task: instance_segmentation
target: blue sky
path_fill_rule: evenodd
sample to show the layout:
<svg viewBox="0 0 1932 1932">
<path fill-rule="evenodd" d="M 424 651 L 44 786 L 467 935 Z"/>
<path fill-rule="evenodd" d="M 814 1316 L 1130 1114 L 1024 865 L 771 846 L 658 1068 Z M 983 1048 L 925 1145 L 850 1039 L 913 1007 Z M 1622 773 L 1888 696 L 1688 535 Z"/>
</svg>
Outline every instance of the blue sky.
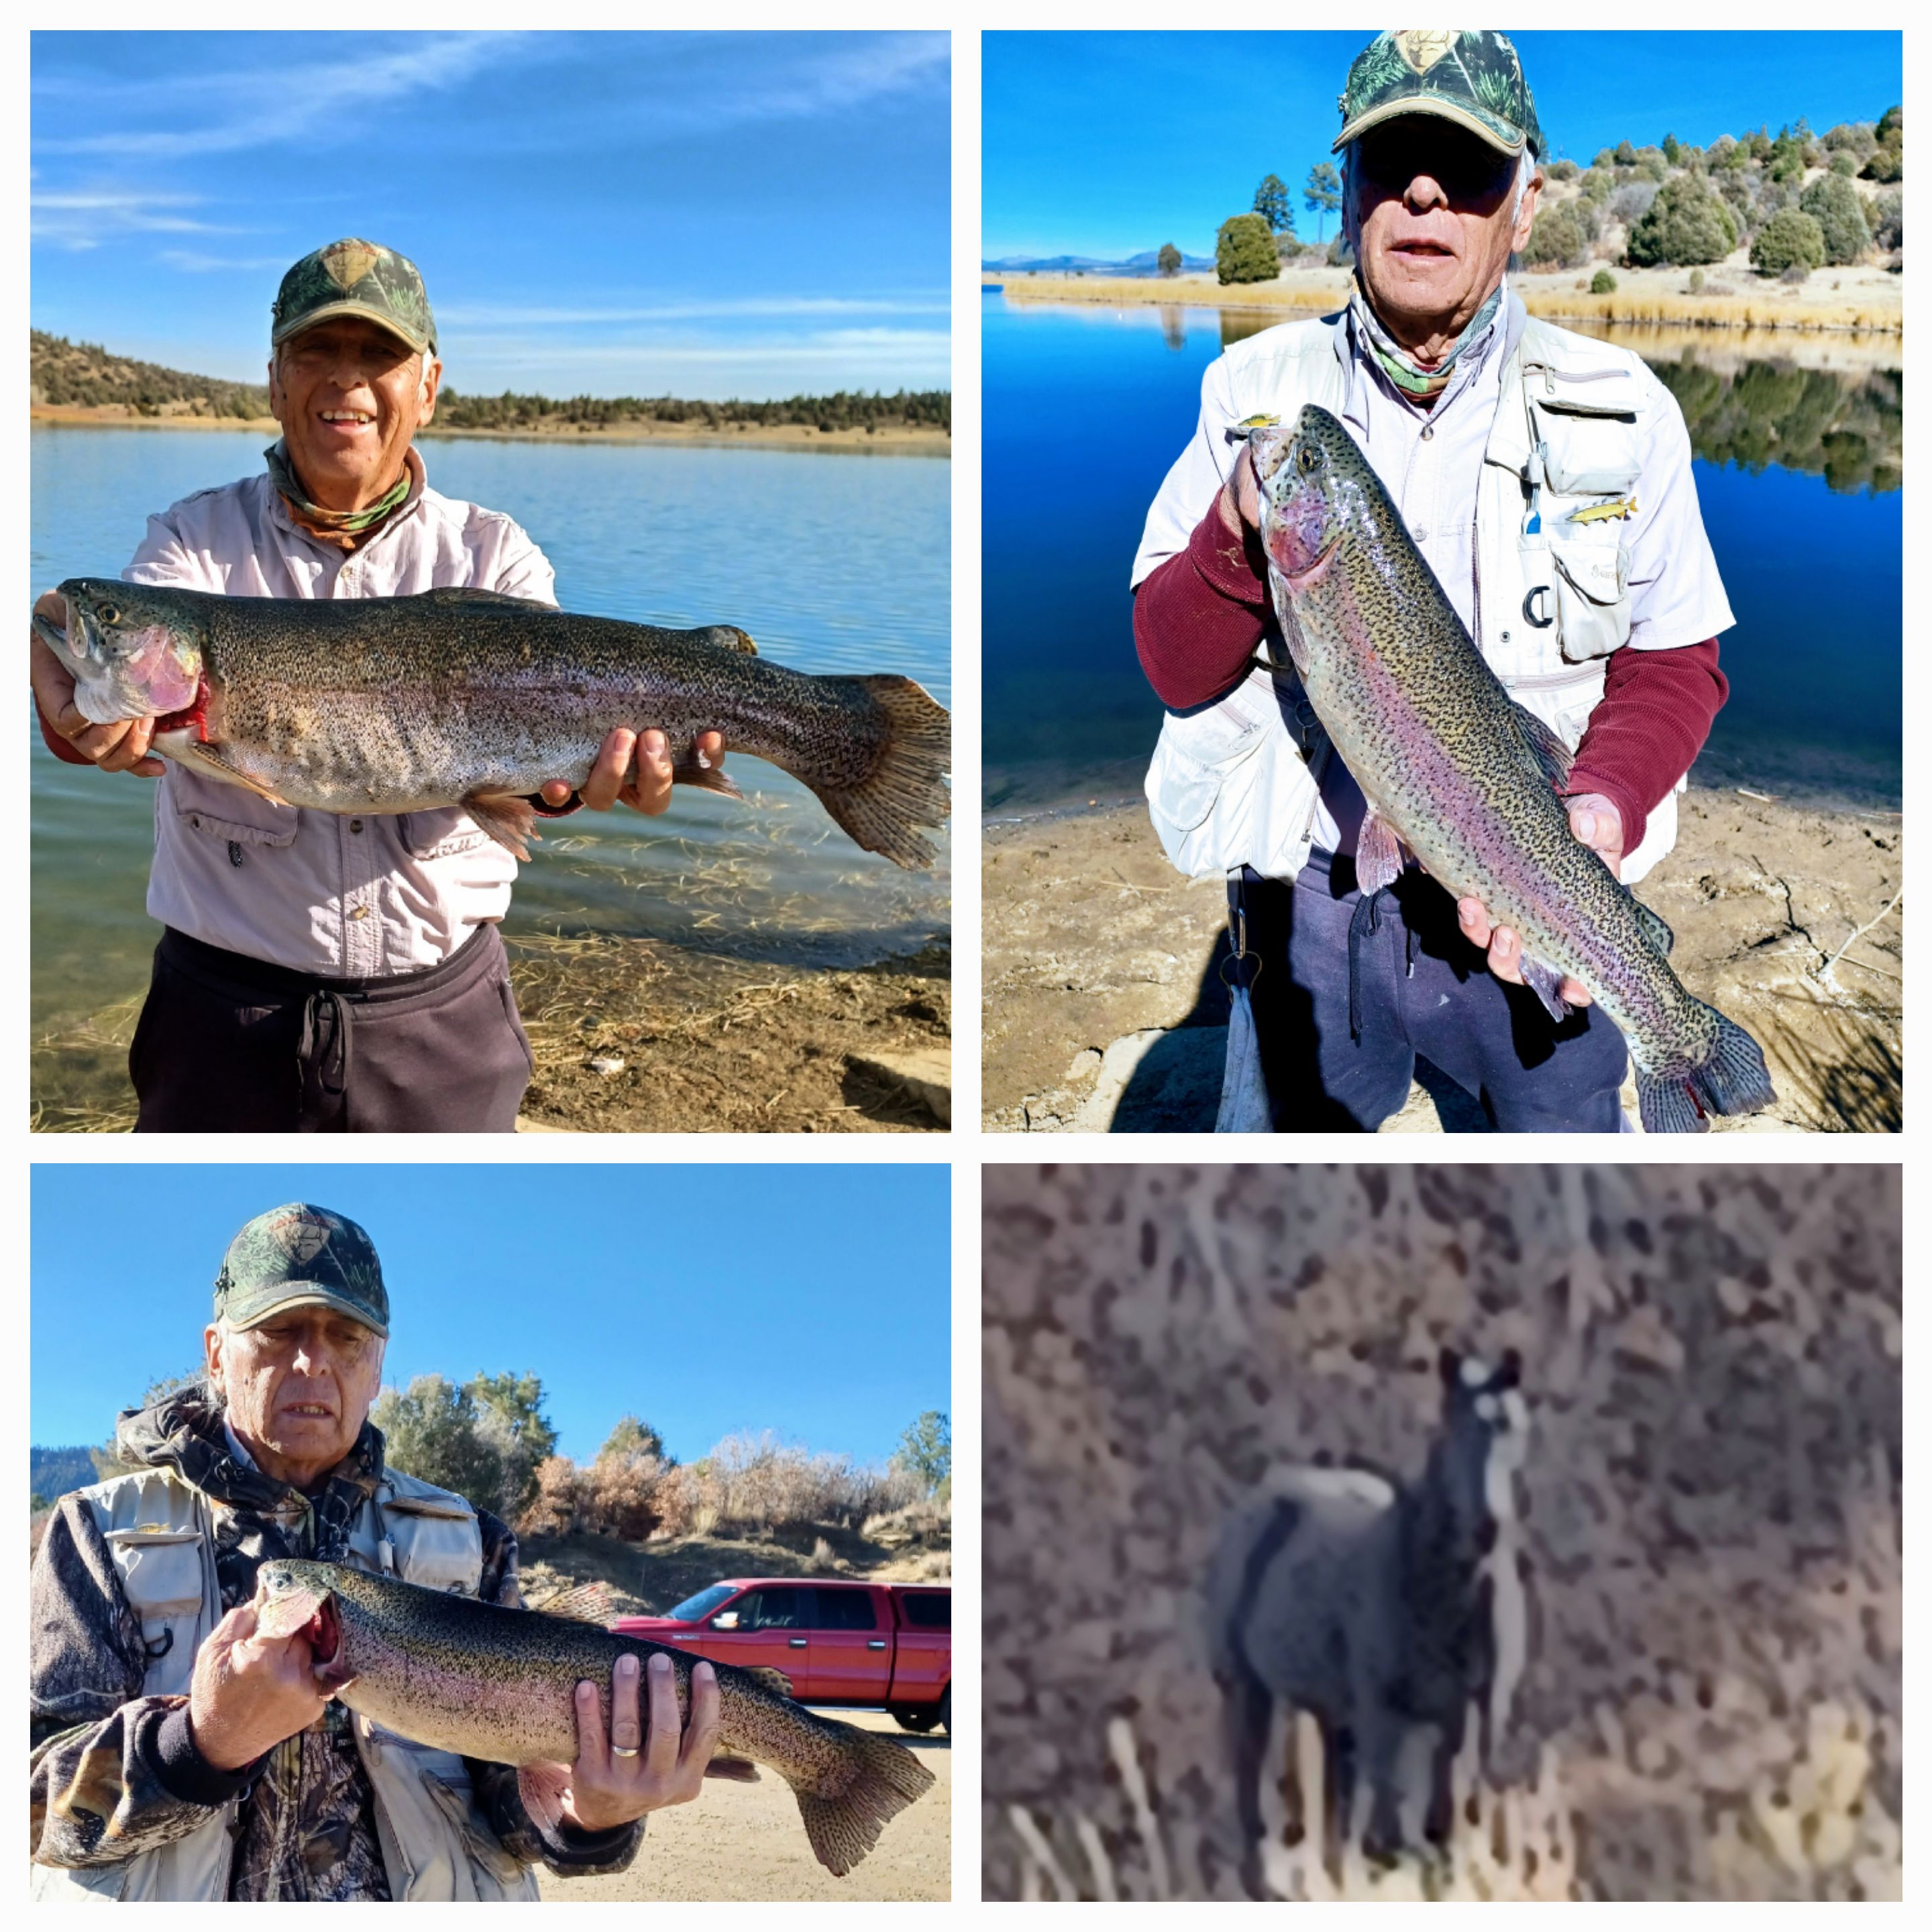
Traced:
<svg viewBox="0 0 1932 1932">
<path fill-rule="evenodd" d="M 440 322 L 446 382 L 460 391 L 760 398 L 850 388 L 949 386 L 950 43 L 945 34 L 36 33 L 32 36 L 33 326 L 203 374 L 261 380 L 270 304 L 282 271 L 300 255 L 348 234 L 397 248 L 422 267 Z"/>
<path fill-rule="evenodd" d="M 883 1461 L 920 1412 L 952 1408 L 950 1372 L 950 1171 L 944 1166 L 776 1165 L 118 1166 L 36 1166 L 32 1192 L 32 1440 L 48 1446 L 105 1440 L 118 1409 L 135 1402 L 152 1381 L 197 1364 L 215 1276 L 232 1235 L 250 1216 L 280 1202 L 305 1199 L 344 1213 L 368 1228 L 380 1254 L 392 1309 L 385 1380 L 513 1370 L 541 1375 L 564 1454 L 587 1458 L 626 1411 L 652 1422 L 680 1460 L 700 1456 L 730 1431 L 770 1430 L 812 1448 Z M 107 1201 L 118 1234 L 104 1246 L 94 1233 Z"/>
<path fill-rule="evenodd" d="M 1350 32 L 987 33 L 982 50 L 982 254 L 988 257 L 1068 253 L 1117 259 L 1172 242 L 1191 254 L 1210 254 L 1220 222 L 1249 208 L 1261 177 L 1274 171 L 1294 190 L 1298 234 L 1313 240 L 1317 218 L 1302 207 L 1300 188 L 1340 128 L 1336 100 L 1350 62 L 1370 35 Z M 1627 137 L 1640 145 L 1671 132 L 1689 144 L 1806 116 L 1819 133 L 1840 120 L 1873 119 L 1902 97 L 1901 37 L 1897 33 L 1513 32 L 1552 152 L 1588 162 L 1598 149 Z"/>
</svg>

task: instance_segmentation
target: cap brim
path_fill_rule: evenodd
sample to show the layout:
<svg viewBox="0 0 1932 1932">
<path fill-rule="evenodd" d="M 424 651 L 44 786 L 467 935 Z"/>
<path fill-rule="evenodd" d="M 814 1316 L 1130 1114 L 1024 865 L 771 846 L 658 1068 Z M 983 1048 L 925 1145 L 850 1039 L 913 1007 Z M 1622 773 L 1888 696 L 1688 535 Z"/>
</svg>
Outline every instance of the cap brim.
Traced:
<svg viewBox="0 0 1932 1932">
<path fill-rule="evenodd" d="M 1471 111 L 1452 101 L 1424 95 L 1414 95 L 1382 104 L 1346 124 L 1330 148 L 1335 153 L 1368 130 L 1394 119 L 1409 116 L 1429 116 L 1447 119 L 1474 134 L 1501 154 L 1519 156 L 1528 144 L 1526 134 L 1512 143 L 1503 140 L 1490 125 Z"/>
<path fill-rule="evenodd" d="M 324 321 L 344 316 L 358 318 L 389 333 L 418 354 L 435 354 L 434 341 L 415 336 L 394 320 L 359 302 L 345 301 L 310 310 L 286 328 L 272 332 L 272 347 L 275 347 Z"/>
<path fill-rule="evenodd" d="M 238 1321 L 230 1316 L 225 1318 L 230 1327 L 239 1331 L 248 1330 L 291 1309 L 308 1306 L 326 1306 L 343 1314 L 383 1339 L 388 1339 L 388 1328 L 374 1321 L 368 1310 L 328 1289 L 316 1284 L 290 1283 L 279 1299 L 252 1313 L 247 1320 Z"/>
</svg>

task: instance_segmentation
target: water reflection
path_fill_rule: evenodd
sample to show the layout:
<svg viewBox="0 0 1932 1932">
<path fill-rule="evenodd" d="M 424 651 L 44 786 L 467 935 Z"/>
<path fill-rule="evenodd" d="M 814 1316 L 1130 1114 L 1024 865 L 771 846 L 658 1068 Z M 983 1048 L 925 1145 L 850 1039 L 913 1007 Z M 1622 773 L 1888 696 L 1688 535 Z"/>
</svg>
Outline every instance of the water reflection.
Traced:
<svg viewBox="0 0 1932 1932">
<path fill-rule="evenodd" d="M 1164 343 L 1169 350 L 1182 350 L 1186 346 L 1185 310 L 1180 305 L 1162 304 L 1159 309 L 1160 325 Z"/>
<path fill-rule="evenodd" d="M 1716 464 L 1734 464 L 1754 475 L 1772 466 L 1822 476 L 1833 491 L 1885 494 L 1902 488 L 1903 373 L 1901 368 L 1872 366 L 1858 350 L 1897 352 L 1889 338 L 1876 342 L 1771 344 L 1748 356 L 1726 345 L 1672 338 L 1672 332 L 1655 328 L 1624 331 L 1612 326 L 1588 332 L 1636 350 L 1680 404 L 1697 458 Z M 1285 320 L 1279 311 L 1229 309 L 1220 311 L 1220 340 L 1224 349 Z M 1162 332 L 1170 347 L 1180 346 L 1163 308 Z M 1813 366 L 1842 359 L 1849 367 Z"/>
</svg>

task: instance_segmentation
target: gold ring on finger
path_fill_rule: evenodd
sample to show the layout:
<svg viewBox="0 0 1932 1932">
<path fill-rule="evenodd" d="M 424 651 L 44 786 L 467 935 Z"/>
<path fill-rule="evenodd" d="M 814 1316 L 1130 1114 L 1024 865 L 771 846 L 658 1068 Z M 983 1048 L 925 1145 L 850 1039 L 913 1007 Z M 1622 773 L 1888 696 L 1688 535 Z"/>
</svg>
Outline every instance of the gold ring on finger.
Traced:
<svg viewBox="0 0 1932 1932">
<path fill-rule="evenodd" d="M 626 1748 L 613 1744 L 612 1748 L 613 1755 L 622 1758 L 634 1758 L 639 1754 L 638 1748 Z"/>
</svg>

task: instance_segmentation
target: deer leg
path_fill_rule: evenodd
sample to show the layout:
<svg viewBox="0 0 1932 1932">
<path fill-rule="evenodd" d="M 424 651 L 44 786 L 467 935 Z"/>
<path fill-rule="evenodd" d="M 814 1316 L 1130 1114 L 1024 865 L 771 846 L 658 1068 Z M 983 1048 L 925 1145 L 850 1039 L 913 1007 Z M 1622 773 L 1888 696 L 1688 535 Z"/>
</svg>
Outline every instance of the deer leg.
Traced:
<svg viewBox="0 0 1932 1932">
<path fill-rule="evenodd" d="M 1405 1726 L 1400 1718 L 1377 1699 L 1358 1714 L 1357 1732 L 1360 1756 L 1370 1790 L 1370 1816 L 1361 1842 L 1365 1854 L 1378 1863 L 1392 1864 L 1402 1846 L 1399 1763 Z"/>
<path fill-rule="evenodd" d="M 1274 1700 L 1267 1687 L 1252 1673 L 1245 1672 L 1223 1686 L 1223 1712 L 1235 1778 L 1238 1815 L 1242 1842 L 1241 1875 L 1244 1888 L 1252 1899 L 1264 1898 L 1262 1844 L 1265 1832 L 1261 1799 Z"/>
<path fill-rule="evenodd" d="M 1432 1755 L 1429 1803 L 1424 1826 L 1425 1835 L 1431 1844 L 1440 1848 L 1448 1843 L 1455 1827 L 1454 1765 L 1461 1752 L 1466 1732 L 1468 1706 L 1460 1705 L 1452 1718 L 1439 1727 Z"/>
</svg>

